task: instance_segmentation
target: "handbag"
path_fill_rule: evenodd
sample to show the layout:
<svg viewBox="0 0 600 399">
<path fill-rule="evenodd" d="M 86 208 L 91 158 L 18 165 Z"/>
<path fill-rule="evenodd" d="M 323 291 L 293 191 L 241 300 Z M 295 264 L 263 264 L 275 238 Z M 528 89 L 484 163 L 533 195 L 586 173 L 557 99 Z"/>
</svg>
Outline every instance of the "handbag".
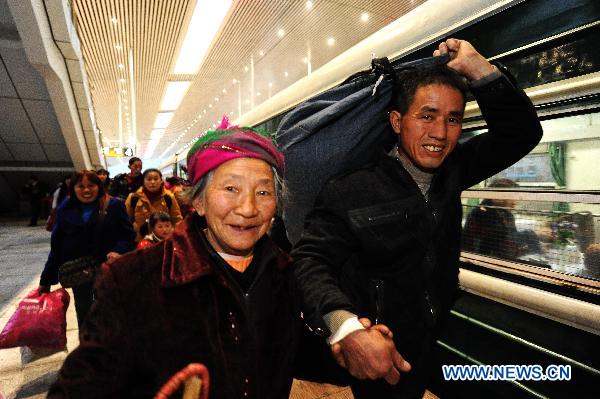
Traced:
<svg viewBox="0 0 600 399">
<path fill-rule="evenodd" d="M 101 262 L 94 256 L 85 256 L 63 263 L 59 268 L 59 281 L 62 287 L 69 288 L 76 287 L 86 283 L 91 283 L 95 277 L 96 269 L 100 266 Z"/>
<path fill-rule="evenodd" d="M 89 255 L 77 258 L 66 262 L 59 266 L 58 275 L 59 281 L 62 287 L 69 288 L 80 286 L 80 285 L 93 282 L 97 268 L 99 268 L 102 262 L 98 260 L 99 245 L 101 237 L 101 231 L 104 220 L 105 213 L 105 209 L 101 209 L 99 212 L 97 221 L 94 232 L 94 248 L 93 255 Z"/>
</svg>

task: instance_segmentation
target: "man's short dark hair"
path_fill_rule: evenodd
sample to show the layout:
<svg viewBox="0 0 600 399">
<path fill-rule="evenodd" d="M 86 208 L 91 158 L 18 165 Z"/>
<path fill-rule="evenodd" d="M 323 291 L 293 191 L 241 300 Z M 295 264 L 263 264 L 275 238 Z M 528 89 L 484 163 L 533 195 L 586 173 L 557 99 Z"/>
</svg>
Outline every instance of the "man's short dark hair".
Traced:
<svg viewBox="0 0 600 399">
<path fill-rule="evenodd" d="M 137 157 L 133 157 L 129 159 L 128 164 L 129 165 L 131 166 L 134 162 L 138 161 L 142 162 L 143 161 L 139 158 Z"/>
<path fill-rule="evenodd" d="M 413 101 L 416 92 L 419 87 L 435 84 L 445 85 L 457 89 L 462 95 L 465 103 L 468 89 L 463 77 L 456 72 L 444 65 L 437 65 L 435 66 L 411 69 L 397 73 L 397 78 L 394 85 L 394 90 L 392 100 L 392 107 L 403 115 L 405 114 Z"/>
</svg>

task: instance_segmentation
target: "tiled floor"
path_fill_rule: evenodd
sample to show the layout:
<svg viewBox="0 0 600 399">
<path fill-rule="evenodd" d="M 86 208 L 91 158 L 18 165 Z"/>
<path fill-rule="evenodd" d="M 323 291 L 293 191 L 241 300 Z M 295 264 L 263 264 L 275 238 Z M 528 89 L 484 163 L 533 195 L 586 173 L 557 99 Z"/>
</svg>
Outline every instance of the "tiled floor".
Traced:
<svg viewBox="0 0 600 399">
<path fill-rule="evenodd" d="M 42 226 L 34 227 L 28 227 L 26 221 L 0 221 L 0 328 L 3 328 L 8 320 L 12 315 L 18 302 L 31 290 L 38 286 L 39 277 L 48 255 L 50 235 Z M 68 352 L 60 351 L 50 355 L 47 351 L 33 350 L 26 348 L 0 349 L 0 391 L 7 399 L 18 398 L 44 398 L 47 390 L 56 377 L 56 373 Z M 71 303 L 67 311 L 67 349 L 71 350 L 78 345 L 78 333 L 74 307 Z"/>
</svg>

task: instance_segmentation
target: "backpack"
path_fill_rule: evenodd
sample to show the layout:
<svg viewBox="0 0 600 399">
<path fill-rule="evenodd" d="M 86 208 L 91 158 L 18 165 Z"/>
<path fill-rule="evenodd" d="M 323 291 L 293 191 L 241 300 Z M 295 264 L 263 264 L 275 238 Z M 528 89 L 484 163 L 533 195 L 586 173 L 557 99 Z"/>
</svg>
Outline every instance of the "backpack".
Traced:
<svg viewBox="0 0 600 399">
<path fill-rule="evenodd" d="M 286 169 L 286 186 L 289 196 L 283 207 L 283 217 L 289 241 L 294 244 L 300 239 L 306 215 L 313 207 L 316 197 L 327 180 L 341 172 L 357 168 L 370 160 L 376 151 L 382 149 L 391 150 L 397 141 L 397 137 L 391 128 L 388 119 L 388 112 L 393 96 L 393 82 L 403 70 L 448 63 L 449 55 L 438 57 L 432 57 L 392 66 L 387 58 L 373 59 L 371 70 L 360 72 L 351 76 L 340 85 L 324 92 L 304 102 L 285 115 L 276 132 L 276 140 L 285 157 Z"/>
</svg>

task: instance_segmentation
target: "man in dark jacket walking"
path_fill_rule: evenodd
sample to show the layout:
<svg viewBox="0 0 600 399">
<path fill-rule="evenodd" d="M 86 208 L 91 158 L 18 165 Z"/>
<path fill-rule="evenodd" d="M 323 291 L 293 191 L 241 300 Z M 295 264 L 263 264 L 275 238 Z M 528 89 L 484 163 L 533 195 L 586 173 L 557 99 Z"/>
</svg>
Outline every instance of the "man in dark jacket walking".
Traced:
<svg viewBox="0 0 600 399">
<path fill-rule="evenodd" d="M 41 210 L 41 203 L 42 199 L 46 193 L 46 187 L 39 180 L 37 176 L 31 175 L 27 184 L 25 185 L 23 190 L 27 196 L 30 204 L 31 210 L 31 216 L 30 221 L 28 226 L 37 226 L 37 222 L 40 216 Z"/>
<path fill-rule="evenodd" d="M 124 201 L 126 200 L 130 193 L 137 191 L 143 184 L 142 167 L 142 159 L 133 156 L 128 162 L 130 173 L 126 174 L 127 173 L 118 174 L 112 181 L 109 188 L 109 195 Z"/>
<path fill-rule="evenodd" d="M 399 78 L 393 108 L 388 119 L 398 138 L 398 146 L 390 153 L 384 153 L 361 168 L 333 178 L 323 188 L 311 212 L 306 219 L 304 233 L 292 253 L 294 268 L 305 302 L 304 317 L 313 331 L 326 337 L 339 364 L 347 368 L 352 377 L 351 384 L 355 398 L 421 398 L 430 375 L 432 349 L 440 328 L 448 314 L 457 291 L 462 209 L 460 199 L 461 191 L 506 168 L 527 154 L 540 141 L 542 130 L 531 101 L 507 74 L 491 64 L 466 41 L 450 39 L 440 44 L 434 55 L 450 53 L 452 59 L 446 66 L 412 70 Z M 462 144 L 458 144 L 465 106 L 465 86 L 462 77 L 467 79 L 490 130 Z M 374 329 L 365 329 L 356 316 L 387 325 L 391 330 L 393 338 Z"/>
</svg>

